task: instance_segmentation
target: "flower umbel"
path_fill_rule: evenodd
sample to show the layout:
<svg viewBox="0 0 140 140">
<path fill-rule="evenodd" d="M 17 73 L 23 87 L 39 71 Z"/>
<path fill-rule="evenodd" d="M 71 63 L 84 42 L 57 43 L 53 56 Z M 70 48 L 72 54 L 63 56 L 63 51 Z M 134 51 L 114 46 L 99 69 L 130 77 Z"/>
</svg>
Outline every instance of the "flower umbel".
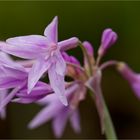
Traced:
<svg viewBox="0 0 140 140">
<path fill-rule="evenodd" d="M 108 50 L 117 40 L 118 36 L 113 30 L 109 28 L 104 30 L 101 39 L 101 43 L 97 53 L 97 58 L 91 43 L 87 41 L 81 42 L 77 37 L 73 37 L 63 41 L 58 42 L 58 20 L 57 15 L 52 21 L 46 28 L 44 32 L 44 36 L 40 35 L 30 35 L 11 38 L 7 39 L 6 42 L 0 41 L 0 48 L 1 49 L 0 56 L 0 116 L 2 119 L 5 118 L 6 112 L 6 105 L 10 102 L 26 104 L 34 103 L 45 107 L 32 119 L 28 126 L 31 129 L 36 128 L 52 119 L 52 124 L 54 132 L 56 137 L 60 138 L 62 135 L 67 122 L 69 120 L 75 132 L 79 133 L 81 129 L 80 124 L 80 120 L 79 105 L 82 101 L 86 100 L 86 96 L 89 92 L 91 97 L 95 103 L 99 117 L 100 118 L 102 134 L 105 134 L 107 139 L 112 139 L 117 140 L 117 138 L 112 120 L 111 119 L 103 94 L 101 83 L 103 74 L 102 73 L 104 69 L 110 66 L 114 66 L 121 75 L 129 82 L 130 86 L 133 90 L 137 97 L 140 98 L 140 75 L 132 71 L 130 67 L 126 63 L 115 60 L 109 60 L 105 62 L 101 63 L 102 56 L 105 56 Z M 78 47 L 78 46 L 82 49 L 83 57 L 83 64 L 74 55 L 69 55 L 66 51 L 70 49 Z M 8 54 L 24 59 L 25 60 L 14 60 Z M 49 85 L 47 82 L 47 75 L 49 80 Z"/>
</svg>

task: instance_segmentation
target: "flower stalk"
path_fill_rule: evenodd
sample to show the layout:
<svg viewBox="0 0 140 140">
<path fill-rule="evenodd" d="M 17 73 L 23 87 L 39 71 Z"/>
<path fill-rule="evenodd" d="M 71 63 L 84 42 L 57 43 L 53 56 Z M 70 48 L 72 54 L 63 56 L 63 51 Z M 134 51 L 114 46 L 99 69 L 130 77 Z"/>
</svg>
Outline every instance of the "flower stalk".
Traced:
<svg viewBox="0 0 140 140">
<path fill-rule="evenodd" d="M 87 86 L 90 90 L 90 94 L 95 103 L 97 110 L 98 114 L 99 114 L 101 126 L 102 134 L 105 134 L 107 139 L 109 140 L 112 139 L 117 140 L 117 138 L 115 130 L 110 114 L 104 98 L 103 95 L 100 85 L 101 79 L 100 75 L 97 75 L 97 78 L 96 75 L 95 76 L 92 80 L 92 77 L 86 84 Z M 96 73 L 98 74 L 98 72 Z"/>
<path fill-rule="evenodd" d="M 103 95 L 100 85 L 101 85 L 101 71 L 99 70 L 102 70 L 107 67 L 113 65 L 117 65 L 117 61 L 114 61 L 114 60 L 106 62 L 99 67 L 99 63 L 100 63 L 102 57 L 98 56 L 95 64 L 96 69 L 95 69 L 96 71 L 94 75 L 94 77 L 92 73 L 93 72 L 89 73 L 91 78 L 93 76 L 93 79 L 91 80 L 90 78 L 90 82 L 88 83 L 87 81 L 87 86 L 88 86 L 90 90 L 90 94 L 92 97 L 96 105 L 98 114 L 99 114 L 101 126 L 102 134 L 105 134 L 107 139 L 112 139 L 117 140 L 117 136 L 115 130 L 110 114 L 104 98 Z M 94 71 L 92 69 L 93 66 L 90 66 L 90 60 L 89 63 L 89 67 L 87 68 L 91 69 L 88 71 Z M 83 51 L 85 51 L 84 48 Z M 90 83 L 91 82 L 93 83 Z"/>
</svg>

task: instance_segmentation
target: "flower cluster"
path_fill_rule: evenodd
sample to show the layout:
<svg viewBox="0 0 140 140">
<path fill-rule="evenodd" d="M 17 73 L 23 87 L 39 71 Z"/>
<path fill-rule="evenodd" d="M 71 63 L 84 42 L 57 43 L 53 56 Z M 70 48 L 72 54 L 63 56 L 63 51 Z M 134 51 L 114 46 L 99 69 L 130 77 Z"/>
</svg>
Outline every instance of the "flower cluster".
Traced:
<svg viewBox="0 0 140 140">
<path fill-rule="evenodd" d="M 86 95 L 90 90 L 91 96 L 95 102 L 99 115 L 101 123 L 102 132 L 107 134 L 108 128 L 106 124 L 109 121 L 102 93 L 101 86 L 102 71 L 109 66 L 115 66 L 117 70 L 129 83 L 137 97 L 140 97 L 140 75 L 135 73 L 123 62 L 119 62 L 115 60 L 110 60 L 100 65 L 102 57 L 106 54 L 108 49 L 116 42 L 117 38 L 117 34 L 111 29 L 105 29 L 102 34 L 100 48 L 99 46 L 97 59 L 94 58 L 94 51 L 93 47 L 90 42 L 86 41 L 82 42 L 76 37 L 74 37 L 58 42 L 58 19 L 56 16 L 52 21 L 46 28 L 44 32 L 44 36 L 38 35 L 32 35 L 10 38 L 5 41 L 0 42 L 0 88 L 0 117 L 5 119 L 6 113 L 6 107 L 8 103 L 13 102 L 25 104 L 35 103 L 44 107 L 31 121 L 28 126 L 31 129 L 38 127 L 48 121 L 52 119 L 52 124 L 54 132 L 57 137 L 61 137 L 67 122 L 69 120 L 75 132 L 79 133 L 81 129 L 80 124 L 80 117 L 78 109 L 78 106 L 80 102 L 86 99 Z M 84 61 L 83 65 L 79 62 L 77 58 L 68 54 L 67 50 L 76 48 L 74 47 L 79 47 L 82 49 L 84 57 L 83 61 Z M 65 76 L 72 78 L 72 81 L 65 80 Z M 19 58 L 18 60 L 14 60 L 11 55 L 15 56 Z M 112 135 L 110 136 L 115 137 L 112 131 Z M 43 82 L 46 81 L 48 76 L 48 82 Z"/>
</svg>

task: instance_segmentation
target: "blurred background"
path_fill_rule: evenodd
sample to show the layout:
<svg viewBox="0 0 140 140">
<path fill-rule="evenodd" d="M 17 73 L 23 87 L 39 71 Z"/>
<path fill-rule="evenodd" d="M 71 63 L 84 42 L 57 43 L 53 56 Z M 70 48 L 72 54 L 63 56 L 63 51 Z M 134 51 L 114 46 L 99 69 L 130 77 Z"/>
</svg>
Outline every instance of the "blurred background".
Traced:
<svg viewBox="0 0 140 140">
<path fill-rule="evenodd" d="M 67 2 L 51 2 L 47 1 L 37 2 L 7 2 L 0 2 L 0 40 L 4 40 L 10 37 L 23 35 L 36 34 L 43 34 L 45 28 L 55 15 L 58 15 L 59 19 L 59 41 L 74 36 L 79 37 L 82 41 L 87 40 L 93 44 L 95 50 L 97 50 L 100 43 L 100 39 L 103 29 L 110 27 L 119 34 L 118 42 L 109 51 L 103 60 L 114 59 L 126 61 L 136 72 L 140 72 L 140 2 L 92 2 L 73 2 L 75 1 Z M 106 101 L 108 106 L 119 138 L 123 139 L 128 138 L 140 138 L 140 100 L 137 99 L 126 82 L 122 78 L 113 68 L 104 71 L 102 85 Z M 7 119 L 3 121 L 0 119 L 0 138 L 54 138 L 51 127 L 51 122 L 48 123 L 34 130 L 27 130 L 27 124 L 41 108 L 34 104 L 29 105 L 9 104 L 7 114 Z M 62 138 L 104 138 L 101 134 L 99 120 L 94 103 L 88 96 L 86 101 L 80 104 L 81 122 L 82 131 L 81 134 L 75 134 L 69 124 L 68 124 L 66 129 Z M 74 50 L 69 52 L 77 57 L 82 62 L 81 52 L 78 50 Z"/>
</svg>

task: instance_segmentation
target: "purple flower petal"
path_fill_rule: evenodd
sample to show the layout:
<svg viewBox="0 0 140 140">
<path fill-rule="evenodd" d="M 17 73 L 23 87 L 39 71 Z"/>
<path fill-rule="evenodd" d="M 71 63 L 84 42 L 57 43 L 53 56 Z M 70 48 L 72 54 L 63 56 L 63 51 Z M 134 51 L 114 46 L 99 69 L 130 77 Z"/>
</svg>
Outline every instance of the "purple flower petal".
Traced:
<svg viewBox="0 0 140 140">
<path fill-rule="evenodd" d="M 2 51 L 7 53 L 21 58 L 30 59 L 34 59 L 41 55 L 41 53 L 42 53 L 44 52 L 46 48 L 42 47 L 42 48 L 39 46 L 34 45 L 36 44 L 32 45 L 24 44 L 19 44 L 18 46 L 9 44 L 8 43 L 0 42 L 0 48 Z"/>
<path fill-rule="evenodd" d="M 51 94 L 38 101 L 38 104 L 43 105 L 54 103 L 57 103 L 58 101 L 58 104 L 62 104 L 59 102 L 59 100 L 56 94 Z M 74 83 L 70 85 L 70 86 L 66 88 L 66 96 L 68 97 L 72 94 L 78 89 L 79 85 L 78 86 L 77 82 L 74 82 Z M 62 106 L 63 108 L 63 105 Z"/>
<path fill-rule="evenodd" d="M 60 52 L 57 52 L 57 55 L 55 55 L 56 59 L 56 69 L 55 69 L 58 74 L 62 76 L 64 76 L 66 71 L 66 63 L 63 58 Z"/>
<path fill-rule="evenodd" d="M 20 98 L 16 98 L 11 101 L 12 102 L 23 104 L 28 104 L 33 103 L 42 98 L 44 97 L 42 96 L 37 96 L 39 97 L 34 97 L 30 98 L 32 97 L 28 98 L 30 97 L 24 98 L 26 97 Z"/>
<path fill-rule="evenodd" d="M 71 62 L 70 56 L 65 52 L 60 53 L 62 54 L 63 59 L 67 62 Z"/>
<path fill-rule="evenodd" d="M 137 98 L 140 99 L 140 85 L 139 87 L 140 83 L 139 85 L 140 81 L 140 75 L 139 78 L 139 82 L 137 83 L 133 83 L 131 86 L 131 87 L 133 90 Z"/>
<path fill-rule="evenodd" d="M 79 39 L 75 37 L 72 37 L 72 38 L 62 41 L 58 43 L 58 47 L 60 48 L 60 51 L 64 51 L 77 47 L 79 42 Z"/>
<path fill-rule="evenodd" d="M 31 129 L 33 129 L 40 126 L 41 125 L 46 122 L 53 118 L 57 113 L 57 110 L 59 110 L 59 106 L 53 105 L 51 105 L 47 107 L 40 111 L 37 115 L 38 116 L 34 116 L 36 117 L 29 123 L 28 127 Z"/>
<path fill-rule="evenodd" d="M 27 92 L 27 88 L 25 87 L 16 94 L 16 96 L 20 97 L 23 98 L 21 97 L 28 98 L 29 98 L 41 96 L 45 96 L 50 94 L 54 92 L 53 91 L 50 86 L 50 85 L 47 84 L 43 82 L 38 81 L 40 82 L 36 82 L 38 83 L 36 85 L 28 96 Z"/>
<path fill-rule="evenodd" d="M 57 73 L 54 66 L 51 66 L 48 71 L 48 73 L 50 81 L 51 86 L 54 91 L 58 96 L 60 100 L 64 105 L 68 105 L 67 100 L 65 94 L 65 87 L 64 76 L 62 76 L 58 74 Z"/>
<path fill-rule="evenodd" d="M 56 43 L 57 45 L 58 37 L 58 17 L 56 16 L 52 21 L 46 28 L 44 32 L 44 34 L 47 38 L 50 43 Z"/>
<path fill-rule="evenodd" d="M 1 103 L 0 106 L 0 113 L 3 109 L 13 98 L 22 87 L 25 86 L 26 81 L 22 81 L 21 85 L 17 86 L 16 88 L 12 90 L 13 91 L 9 93 L 4 99 Z"/>
<path fill-rule="evenodd" d="M 51 94 L 47 96 L 46 96 L 38 101 L 37 100 L 37 104 L 41 105 L 45 105 L 53 103 L 51 102 L 55 103 L 59 101 L 57 96 L 56 94 Z M 54 93 L 54 92 L 53 91 L 53 93 Z M 61 102 L 59 102 L 59 103 L 60 103 Z"/>
<path fill-rule="evenodd" d="M 11 57 L 7 54 L 3 52 L 0 52 L 0 63 L 4 64 L 3 63 L 9 64 L 13 64 L 13 61 Z"/>
<path fill-rule="evenodd" d="M 23 68 L 20 64 L 15 63 L 15 61 L 13 61 L 11 57 L 7 54 L 2 52 L 0 52 L 0 67 L 3 66 L 14 69 L 24 72 L 25 72 L 24 66 Z"/>
<path fill-rule="evenodd" d="M 11 68 L 10 66 L 4 66 L 0 68 L 0 70 L 2 73 L 1 72 L 0 77 L 11 77 L 12 79 L 12 77 L 16 79 L 22 80 L 26 78 L 27 77 L 27 73 L 24 68 L 22 69 Z"/>
<path fill-rule="evenodd" d="M 73 111 L 72 116 L 71 114 L 70 121 L 72 126 L 76 133 L 80 133 L 81 129 L 80 124 L 80 120 L 79 111 L 77 110 L 75 111 Z"/>
<path fill-rule="evenodd" d="M 28 80 L 28 93 L 30 93 L 33 88 L 44 73 L 47 71 L 51 64 L 47 61 L 45 61 L 45 60 L 41 58 L 37 60 L 31 69 L 29 73 Z"/>
<path fill-rule="evenodd" d="M 73 56 L 70 56 L 70 62 L 72 63 L 80 66 L 80 63 L 78 59 L 77 61 L 77 58 Z"/>
<path fill-rule="evenodd" d="M 15 46 L 27 46 L 25 45 L 30 46 L 35 46 L 46 47 L 46 43 L 47 41 L 46 37 L 39 35 L 30 35 L 26 36 L 22 36 L 18 37 L 10 38 L 6 40 L 7 43 Z"/>
<path fill-rule="evenodd" d="M 22 83 L 24 81 L 16 79 L 12 77 L 0 77 L 0 90 L 3 90 L 12 88 L 16 87 Z"/>
<path fill-rule="evenodd" d="M 36 60 L 16 60 L 16 63 L 21 65 L 25 68 L 31 68 L 35 61 Z"/>
<path fill-rule="evenodd" d="M 0 93 L 0 105 L 1 103 L 5 98 L 7 95 L 7 90 L 1 90 Z M 2 119 L 5 119 L 6 117 L 6 107 L 5 107 L 1 110 L 0 115 L 1 120 Z"/>
<path fill-rule="evenodd" d="M 129 83 L 137 98 L 138 97 L 140 100 L 140 74 L 136 73 L 133 71 L 132 70 L 128 65 L 122 62 L 118 64 L 118 70 L 125 80 L 127 80 Z"/>
<path fill-rule="evenodd" d="M 68 110 L 60 112 L 59 113 L 53 120 L 53 130 L 55 134 L 56 137 L 59 138 L 61 137 L 65 128 L 68 118 Z"/>
</svg>

